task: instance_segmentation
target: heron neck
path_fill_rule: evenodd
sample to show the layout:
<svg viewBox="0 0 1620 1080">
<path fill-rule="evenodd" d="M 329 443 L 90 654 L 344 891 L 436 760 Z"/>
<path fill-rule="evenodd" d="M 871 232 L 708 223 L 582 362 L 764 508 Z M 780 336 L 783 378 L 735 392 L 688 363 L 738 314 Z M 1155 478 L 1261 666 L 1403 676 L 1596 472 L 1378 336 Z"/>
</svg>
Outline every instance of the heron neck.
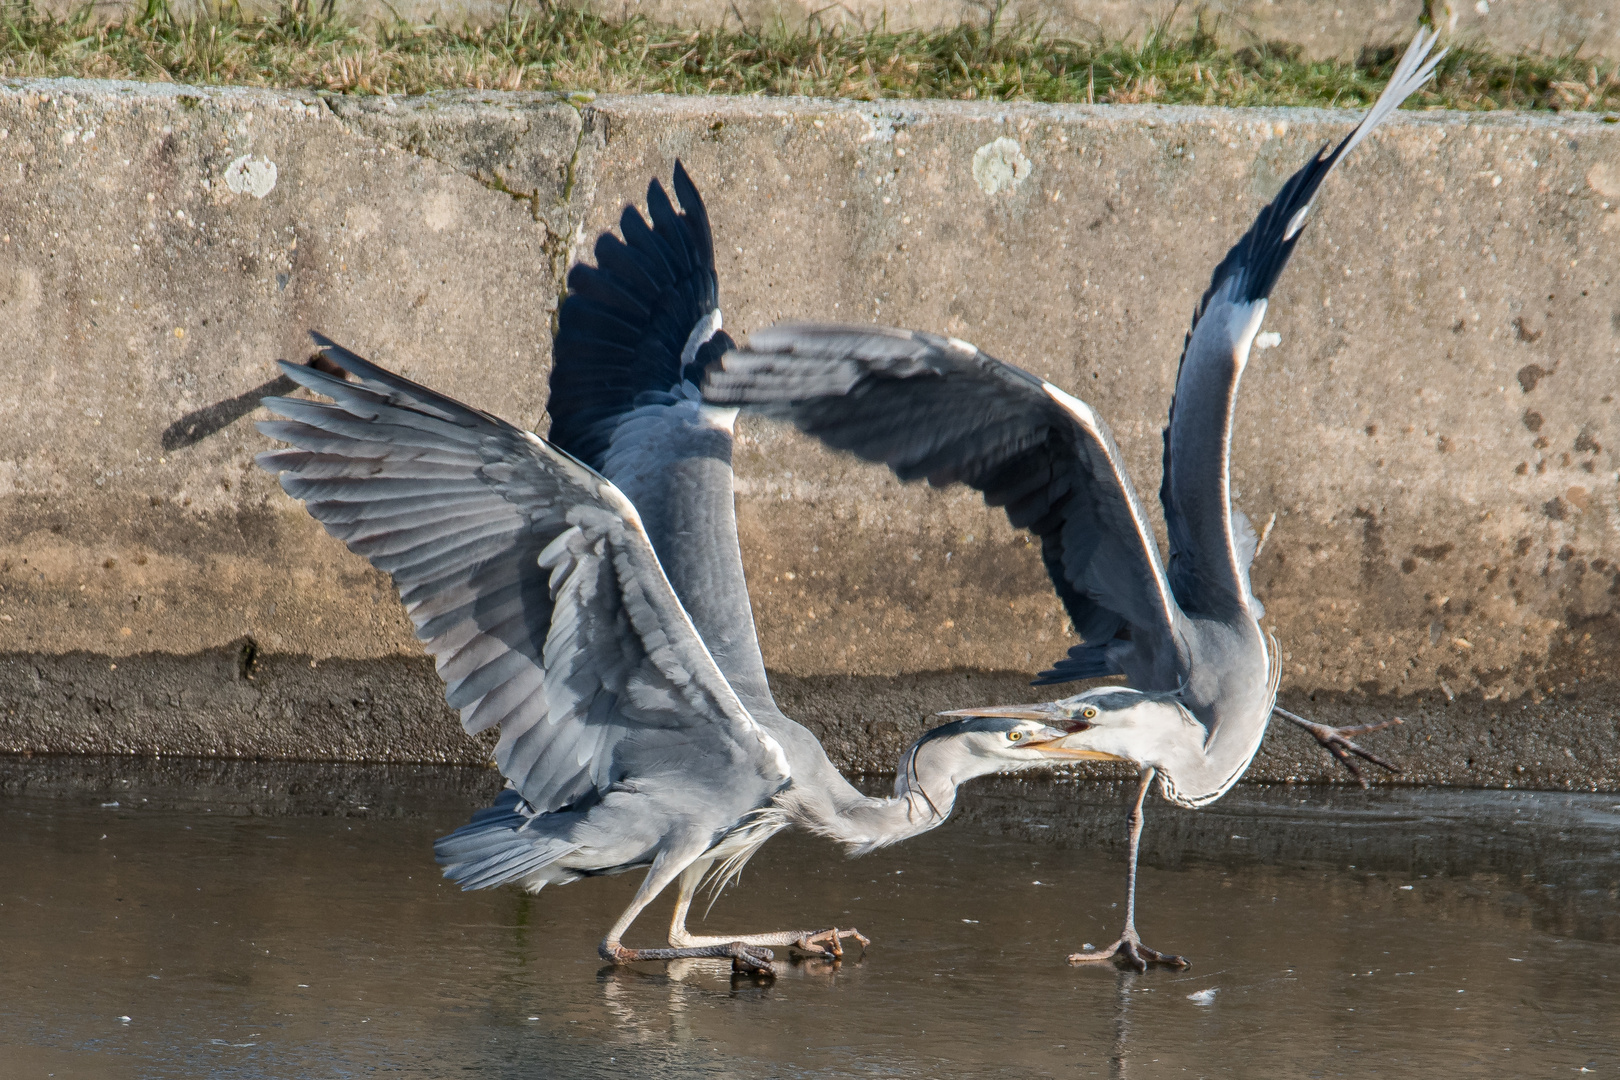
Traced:
<svg viewBox="0 0 1620 1080">
<path fill-rule="evenodd" d="M 903 754 L 897 766 L 893 797 L 867 797 L 845 783 L 843 797 L 827 797 L 825 791 L 808 792 L 795 785 L 781 798 L 794 818 L 815 832 L 847 845 L 856 856 L 920 834 L 943 824 L 953 809 L 958 788 L 969 779 L 1015 768 L 1004 761 L 993 761 L 972 755 L 956 739 L 940 738 L 915 743 Z"/>
<path fill-rule="evenodd" d="M 1159 760 L 1146 762 L 1158 767 L 1162 793 L 1167 800 L 1181 806 L 1198 807 L 1213 801 L 1228 791 L 1244 774 L 1257 751 L 1266 731 L 1275 699 L 1275 676 L 1262 692 L 1225 699 L 1209 718 L 1210 735 L 1203 737 L 1203 724 L 1193 738 L 1178 738 L 1163 747 Z"/>
</svg>

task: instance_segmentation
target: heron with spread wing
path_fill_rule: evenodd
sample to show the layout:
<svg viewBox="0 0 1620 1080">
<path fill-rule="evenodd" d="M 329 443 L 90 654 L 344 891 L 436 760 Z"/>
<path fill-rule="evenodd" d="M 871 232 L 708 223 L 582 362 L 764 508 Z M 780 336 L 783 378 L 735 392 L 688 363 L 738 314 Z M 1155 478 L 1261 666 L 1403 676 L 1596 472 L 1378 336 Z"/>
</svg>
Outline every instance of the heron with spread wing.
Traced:
<svg viewBox="0 0 1620 1080">
<path fill-rule="evenodd" d="M 546 439 L 403 378 L 317 336 L 328 370 L 283 363 L 287 376 L 327 401 L 272 397 L 262 432 L 292 446 L 257 459 L 335 536 L 389 574 L 469 733 L 500 728 L 494 759 L 509 785 L 491 806 L 435 846 L 446 875 L 469 890 L 513 883 L 528 889 L 645 868 L 644 883 L 599 946 L 611 962 L 730 956 L 735 967 L 768 971 L 774 945 L 835 957 L 859 931 L 835 928 L 718 936 L 693 934 L 685 925 L 693 894 L 706 878 L 722 886 L 768 838 L 793 824 L 863 853 L 934 828 L 950 813 L 958 786 L 975 777 L 1089 756 L 1086 750 L 1051 746 L 1066 733 L 1040 720 L 1006 717 L 961 718 L 929 731 L 901 756 L 892 798 L 865 797 L 837 772 L 815 736 L 776 708 L 758 647 L 736 538 L 731 463 L 733 410 L 706 405 L 698 389 L 703 369 L 732 345 L 722 331 L 709 223 L 699 194 L 678 162 L 674 176 L 679 212 L 656 180 L 647 190 L 651 225 L 631 206 L 596 246 L 597 266 L 575 265 L 559 314 Z M 628 949 L 621 939 L 640 912 L 671 883 L 678 883 L 668 948 Z"/>
<path fill-rule="evenodd" d="M 704 397 L 713 403 L 749 407 L 787 420 L 833 447 L 889 466 L 900 479 L 969 484 L 1040 539 L 1042 558 L 1081 642 L 1036 681 L 1041 684 L 1123 675 L 1126 685 L 1106 685 L 1053 703 L 959 710 L 949 715 L 1039 721 L 1071 732 L 1057 745 L 1138 766 L 1141 780 L 1129 818 L 1128 900 L 1123 934 L 1111 949 L 1070 956 L 1075 963 L 1114 958 L 1141 969 L 1151 962 L 1186 967 L 1184 958 L 1144 947 L 1134 925 L 1135 877 L 1144 798 L 1156 776 L 1168 802 L 1199 807 L 1222 796 L 1247 770 L 1274 712 L 1306 728 L 1359 778 L 1351 754 L 1393 769 L 1348 737 L 1398 721 L 1345 730 L 1312 723 L 1275 706 L 1280 670 L 1248 577 L 1259 540 L 1229 496 L 1230 439 L 1235 395 L 1272 288 L 1296 244 L 1319 186 L 1345 156 L 1429 78 L 1443 53 L 1430 57 L 1435 34 L 1420 30 L 1372 110 L 1334 150 L 1324 149 L 1293 176 L 1216 268 L 1186 338 L 1164 441 L 1161 499 L 1170 543 L 1166 562 L 1107 425 L 1085 402 L 958 339 L 875 327 L 789 324 L 763 330 L 708 371 Z"/>
</svg>

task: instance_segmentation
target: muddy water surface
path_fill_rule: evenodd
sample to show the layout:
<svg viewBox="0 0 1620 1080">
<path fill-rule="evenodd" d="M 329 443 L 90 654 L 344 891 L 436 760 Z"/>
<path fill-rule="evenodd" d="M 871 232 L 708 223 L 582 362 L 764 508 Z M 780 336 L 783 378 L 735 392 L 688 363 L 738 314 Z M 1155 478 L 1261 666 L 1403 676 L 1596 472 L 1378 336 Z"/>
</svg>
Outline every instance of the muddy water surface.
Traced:
<svg viewBox="0 0 1620 1080">
<path fill-rule="evenodd" d="M 528 897 L 510 891 L 464 894 L 438 879 L 430 844 L 495 789 L 477 770 L 62 761 L 0 762 L 0 1075 L 7 1077 L 570 1077 L 1485 1076 L 1615 1075 L 1620 1065 L 1620 795 L 1240 788 L 1204 812 L 1151 806 L 1139 919 L 1146 942 L 1193 958 L 1191 971 L 1133 974 L 1068 968 L 1067 951 L 1113 940 L 1121 912 L 1124 789 L 1099 783 L 992 783 L 975 788 L 951 823 L 923 839 L 855 861 L 813 838 L 786 835 L 768 845 L 702 924 L 717 931 L 855 925 L 874 939 L 863 960 L 784 966 L 775 980 L 737 978 L 709 961 L 604 970 L 593 946 L 638 883 L 633 877 L 591 880 Z M 631 943 L 661 944 L 663 904 L 632 932 Z"/>
</svg>

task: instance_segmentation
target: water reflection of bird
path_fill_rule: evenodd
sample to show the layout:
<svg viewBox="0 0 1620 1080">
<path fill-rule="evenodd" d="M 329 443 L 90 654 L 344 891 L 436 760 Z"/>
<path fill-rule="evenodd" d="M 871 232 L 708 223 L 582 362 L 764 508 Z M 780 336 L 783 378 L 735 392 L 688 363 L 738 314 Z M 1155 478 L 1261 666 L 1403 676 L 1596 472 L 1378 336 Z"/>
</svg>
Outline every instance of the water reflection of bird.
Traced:
<svg viewBox="0 0 1620 1080">
<path fill-rule="evenodd" d="M 597 267 L 573 267 L 555 341 L 551 442 L 391 373 L 318 336 L 323 355 L 359 382 L 284 363 L 286 377 L 333 402 L 276 397 L 265 402 L 280 418 L 260 430 L 295 447 L 259 458 L 329 531 L 391 575 L 469 733 L 500 727 L 495 759 L 510 785 L 497 801 L 435 847 L 447 876 L 471 889 L 516 882 L 527 889 L 646 867 L 646 880 L 599 947 L 614 962 L 728 955 L 738 967 L 765 968 L 773 945 L 838 956 L 852 929 L 702 936 L 684 926 L 694 891 L 710 872 L 723 885 L 764 841 L 787 825 L 800 826 L 865 852 L 936 827 L 949 815 L 958 785 L 974 777 L 1032 767 L 1078 753 L 1041 747 L 1065 734 L 1036 719 L 964 718 L 927 732 L 901 756 L 893 798 L 865 797 L 837 772 L 816 737 L 776 708 L 758 647 L 736 537 L 730 460 L 734 411 L 703 404 L 696 383 L 704 366 L 725 351 L 709 225 L 700 196 L 677 164 L 678 213 L 656 180 L 648 189 L 651 226 L 631 207 L 621 216 L 622 241 L 606 233 L 596 244 Z M 620 938 L 643 908 L 671 882 L 679 882 L 669 949 L 626 949 Z"/>
<path fill-rule="evenodd" d="M 1275 709 L 1279 667 L 1258 622 L 1264 611 L 1250 589 L 1249 569 L 1260 542 L 1246 518 L 1230 504 L 1229 445 L 1235 394 L 1272 287 L 1297 241 L 1315 193 L 1336 164 L 1431 75 L 1439 55 L 1427 60 L 1435 35 L 1420 30 L 1370 113 L 1330 154 L 1325 149 L 1294 175 L 1215 269 L 1186 340 L 1164 442 L 1163 506 L 1170 547 L 1167 567 L 1107 426 L 1086 403 L 957 339 L 866 326 L 782 325 L 751 335 L 747 350 L 731 352 L 709 374 L 704 395 L 713 403 L 752 406 L 790 421 L 832 446 L 887 465 L 903 480 L 926 478 L 935 486 L 966 482 L 1040 538 L 1044 562 L 1082 642 L 1038 680 L 1043 684 L 1123 674 L 1129 684 L 1091 689 L 1056 703 L 964 710 L 951 715 L 1027 719 L 1068 728 L 1064 745 L 1085 756 L 1137 764 L 1141 783 L 1131 813 L 1127 913 L 1122 938 L 1109 950 L 1071 956 L 1073 962 L 1115 957 L 1140 969 L 1149 961 L 1184 966 L 1184 959 L 1143 947 L 1134 926 L 1135 869 L 1143 800 L 1155 775 L 1165 799 L 1193 808 L 1217 799 L 1244 774 L 1274 712 L 1304 726 L 1347 765 L 1352 754 L 1391 768 L 1348 737 L 1379 726 L 1338 731 Z"/>
</svg>

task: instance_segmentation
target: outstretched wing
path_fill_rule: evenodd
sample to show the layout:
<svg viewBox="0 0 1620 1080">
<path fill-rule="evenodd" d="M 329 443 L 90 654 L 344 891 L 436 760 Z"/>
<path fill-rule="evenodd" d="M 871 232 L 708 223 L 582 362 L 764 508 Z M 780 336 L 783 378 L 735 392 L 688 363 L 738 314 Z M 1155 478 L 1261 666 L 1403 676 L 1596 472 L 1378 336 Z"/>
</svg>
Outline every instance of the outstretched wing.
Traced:
<svg viewBox="0 0 1620 1080">
<path fill-rule="evenodd" d="M 711 777 L 724 761 L 728 791 L 755 785 L 763 798 L 789 775 L 780 748 L 737 701 L 671 590 L 630 503 L 599 474 L 529 433 L 399 377 L 317 336 L 326 357 L 361 379 L 358 384 L 284 362 L 287 376 L 333 402 L 272 398 L 264 403 L 283 420 L 263 422 L 260 430 L 295 447 L 261 455 L 258 461 L 334 535 L 391 575 L 469 733 L 500 725 L 496 762 L 527 802 L 541 812 L 585 804 L 649 771 L 671 772 L 687 759 L 705 760 Z"/>
<path fill-rule="evenodd" d="M 923 333 L 863 326 L 780 324 L 752 335 L 747 348 L 729 353 L 708 372 L 704 398 L 717 403 L 743 405 L 790 421 L 828 445 L 889 466 L 902 481 L 926 478 L 934 487 L 962 482 L 984 493 L 987 503 L 1004 507 L 1012 524 L 1041 537 L 1043 559 L 1082 643 L 1042 679 L 1053 682 L 1120 672 L 1124 663 L 1150 688 L 1174 689 L 1177 611 L 1160 564 L 1156 541 L 1106 425 L 1089 406 L 1027 372 L 994 359 L 966 342 Z"/>
<path fill-rule="evenodd" d="M 747 707 L 769 727 L 776 713 L 757 640 L 737 536 L 732 475 L 732 411 L 704 405 L 695 390 L 703 367 L 733 346 L 723 331 L 710 225 L 702 198 L 681 163 L 676 161 L 673 187 L 682 209 L 676 211 L 660 183 L 653 179 L 646 193 L 651 225 L 630 205 L 619 219 L 623 240 L 604 232 L 595 244 L 597 265 L 577 264 L 569 271 L 569 292 L 559 309 L 550 380 L 550 441 L 605 476 L 635 504 L 661 565 L 712 656 Z"/>
<path fill-rule="evenodd" d="M 682 208 L 678 212 L 656 178 L 648 184 L 647 203 L 651 224 L 632 206 L 626 205 L 620 216 L 621 239 L 606 231 L 598 237 L 594 251 L 597 265 L 577 264 L 567 274 L 568 294 L 560 307 L 548 406 L 552 424 L 547 440 L 601 472 L 614 430 L 624 415 L 653 395 L 667 397 L 685 382 L 700 382 L 702 368 L 733 346 L 722 330 L 711 229 L 702 199 L 682 164 L 675 163 L 673 186 Z"/>
<path fill-rule="evenodd" d="M 1223 617 L 1247 611 L 1258 618 L 1260 610 L 1249 585 L 1249 567 L 1257 544 L 1247 520 L 1231 508 L 1229 479 L 1230 435 L 1235 396 L 1250 350 L 1267 308 L 1267 298 L 1296 244 L 1318 188 L 1343 158 L 1429 78 L 1444 52 L 1428 58 L 1437 34 L 1420 29 L 1379 99 L 1361 122 L 1330 154 L 1325 145 L 1316 157 L 1293 175 L 1214 270 L 1209 287 L 1201 299 L 1183 350 L 1165 441 L 1161 494 L 1170 545 L 1169 582 L 1176 599 L 1187 613 Z"/>
</svg>

